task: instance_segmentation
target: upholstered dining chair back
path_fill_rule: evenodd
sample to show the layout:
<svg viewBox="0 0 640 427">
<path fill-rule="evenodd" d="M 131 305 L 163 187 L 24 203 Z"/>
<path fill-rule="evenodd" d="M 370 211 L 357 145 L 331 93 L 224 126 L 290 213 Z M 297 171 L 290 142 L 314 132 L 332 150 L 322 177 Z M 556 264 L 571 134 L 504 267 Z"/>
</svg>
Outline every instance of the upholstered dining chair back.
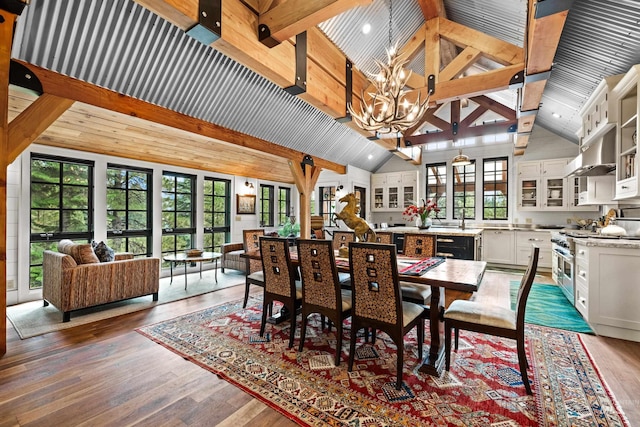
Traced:
<svg viewBox="0 0 640 427">
<path fill-rule="evenodd" d="M 422 233 L 405 233 L 403 255 L 415 258 L 423 258 L 435 256 L 435 235 L 430 235 Z"/>
<path fill-rule="evenodd" d="M 404 356 L 404 337 L 413 327 L 417 327 L 417 337 L 419 358 L 422 359 L 422 352 L 424 336 L 424 319 L 429 309 L 423 305 L 402 301 L 399 280 L 395 245 L 374 243 L 352 242 L 349 247 L 352 292 L 353 294 L 352 321 L 348 371 L 352 370 L 355 354 L 356 333 L 363 328 L 371 328 L 387 333 L 397 347 L 397 372 L 396 389 L 400 390 L 402 386 L 402 380 Z"/>
<path fill-rule="evenodd" d="M 318 313 L 323 316 L 322 326 L 324 330 L 324 316 L 328 317 L 331 322 L 336 325 L 336 342 L 335 365 L 339 366 L 342 346 L 343 326 L 343 321 L 350 316 L 352 303 L 351 290 L 343 290 L 339 279 L 335 261 L 334 251 L 330 240 L 308 239 L 298 239 L 298 259 L 302 282 L 302 316 L 301 335 L 299 347 L 299 351 L 302 351 L 305 339 L 309 314 Z"/>
<path fill-rule="evenodd" d="M 337 230 L 333 232 L 333 239 L 332 237 L 333 245 L 333 249 L 338 250 L 342 246 L 348 247 L 349 242 L 355 242 L 355 233 L 351 231 L 339 231 Z"/>
<path fill-rule="evenodd" d="M 289 314 L 291 323 L 289 341 L 289 348 L 293 347 L 296 325 L 296 316 L 302 300 L 301 282 L 295 280 L 296 275 L 291 262 L 288 239 L 267 236 L 259 238 L 261 258 L 264 276 L 264 292 L 260 336 L 263 337 L 267 321 L 267 312 L 275 300 L 283 304 L 285 311 Z M 279 315 L 284 315 L 282 310 Z"/>
<path fill-rule="evenodd" d="M 393 242 L 393 232 L 376 231 L 376 234 L 375 243 L 390 244 L 394 243 Z"/>
<path fill-rule="evenodd" d="M 245 252 L 258 251 L 260 247 L 259 241 L 260 237 L 265 236 L 265 229 L 249 229 L 247 230 L 243 230 L 243 243 Z M 247 270 L 246 274 L 249 275 L 256 272 L 261 270 L 261 261 L 254 259 L 247 259 Z"/>
<path fill-rule="evenodd" d="M 353 314 L 360 318 L 368 320 L 375 324 L 386 325 L 387 328 L 399 325 L 398 320 L 402 318 L 401 298 L 400 289 L 398 285 L 398 273 L 395 246 L 361 242 L 363 243 L 351 243 L 349 252 L 351 275 L 351 283 L 353 295 Z"/>
<path fill-rule="evenodd" d="M 295 275 L 290 258 L 289 247 L 287 239 L 272 237 L 262 237 L 260 240 L 261 259 L 263 268 L 265 284 L 265 291 L 270 293 L 288 297 L 295 295 Z"/>
</svg>

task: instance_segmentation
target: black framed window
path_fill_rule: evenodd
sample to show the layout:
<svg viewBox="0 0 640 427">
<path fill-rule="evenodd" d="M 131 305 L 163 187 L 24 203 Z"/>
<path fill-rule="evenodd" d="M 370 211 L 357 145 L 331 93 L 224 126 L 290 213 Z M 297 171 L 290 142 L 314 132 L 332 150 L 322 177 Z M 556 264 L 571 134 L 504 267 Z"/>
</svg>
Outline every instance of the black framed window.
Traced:
<svg viewBox="0 0 640 427">
<path fill-rule="evenodd" d="M 195 197 L 195 185 L 196 177 L 192 175 L 182 174 L 164 171 L 162 179 L 162 251 L 163 255 L 181 252 L 187 249 L 192 248 L 194 244 L 195 226 L 195 217 L 194 213 Z M 168 267 L 168 263 L 162 265 Z"/>
<path fill-rule="evenodd" d="M 58 240 L 71 239 L 77 242 L 90 242 L 93 236 L 93 178 L 94 162 L 36 154 L 32 154 L 30 172 L 30 244 L 29 289 L 37 289 L 42 287 L 43 250 L 56 250 Z"/>
<path fill-rule="evenodd" d="M 278 187 L 278 225 L 280 226 L 284 225 L 292 214 L 291 197 L 291 189 L 288 187 Z"/>
<path fill-rule="evenodd" d="M 260 226 L 265 227 L 274 227 L 274 186 L 270 185 L 260 184 Z"/>
<path fill-rule="evenodd" d="M 464 219 L 475 219 L 475 186 L 476 164 L 474 159 L 470 165 L 460 166 L 453 166 L 453 213 L 452 217 L 455 219 L 462 219 L 464 214 Z"/>
<path fill-rule="evenodd" d="M 231 181 L 226 179 L 205 177 L 204 182 L 204 240 L 203 249 L 206 251 L 221 252 L 222 245 L 230 241 L 230 224 L 231 202 Z"/>
<path fill-rule="evenodd" d="M 432 200 L 436 202 L 440 210 L 440 212 L 436 215 L 441 218 L 447 218 L 446 205 L 447 200 L 446 189 L 447 182 L 446 163 L 442 163 L 426 164 L 426 196 L 427 200 Z"/>
<path fill-rule="evenodd" d="M 504 220 L 508 219 L 508 157 L 500 157 L 498 158 L 484 159 L 483 164 L 483 219 L 488 220 Z"/>
<path fill-rule="evenodd" d="M 336 190 L 336 186 L 329 186 L 327 187 L 319 187 L 319 191 L 321 196 L 320 205 L 319 203 L 320 211 L 319 215 L 323 216 L 324 224 L 330 227 L 332 218 L 335 212 L 336 201 L 335 200 Z"/>
<path fill-rule="evenodd" d="M 125 166 L 108 164 L 107 169 L 107 244 L 117 252 L 130 252 L 137 256 L 151 256 L 152 250 L 152 170 L 136 168 Z"/>
</svg>

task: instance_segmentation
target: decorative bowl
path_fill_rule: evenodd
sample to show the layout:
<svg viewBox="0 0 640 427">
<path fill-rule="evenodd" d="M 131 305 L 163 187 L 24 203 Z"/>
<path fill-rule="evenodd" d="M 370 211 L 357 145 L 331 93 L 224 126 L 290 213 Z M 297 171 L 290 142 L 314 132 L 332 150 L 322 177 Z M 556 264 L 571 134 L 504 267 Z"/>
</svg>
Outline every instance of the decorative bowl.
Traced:
<svg viewBox="0 0 640 427">
<path fill-rule="evenodd" d="M 189 257 L 197 257 L 203 254 L 204 251 L 200 249 L 189 249 L 185 251 L 185 254 Z"/>
</svg>

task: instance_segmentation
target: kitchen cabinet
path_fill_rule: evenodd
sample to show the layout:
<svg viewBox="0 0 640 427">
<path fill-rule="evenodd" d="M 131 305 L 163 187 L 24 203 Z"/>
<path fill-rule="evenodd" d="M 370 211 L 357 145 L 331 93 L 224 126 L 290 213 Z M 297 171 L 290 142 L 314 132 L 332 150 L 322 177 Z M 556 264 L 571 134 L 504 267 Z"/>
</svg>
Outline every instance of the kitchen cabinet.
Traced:
<svg viewBox="0 0 640 427">
<path fill-rule="evenodd" d="M 511 265 L 515 264 L 515 232 L 511 230 L 492 230 L 488 229 L 483 231 L 483 260 L 490 263 L 507 264 Z"/>
<path fill-rule="evenodd" d="M 635 65 L 629 70 L 615 87 L 612 94 L 617 99 L 617 116 L 618 120 L 616 132 L 616 185 L 615 200 L 640 198 L 640 193 L 637 155 L 637 138 L 639 126 L 638 118 L 639 102 L 638 92 L 640 76 L 640 65 Z"/>
<path fill-rule="evenodd" d="M 579 187 L 578 202 L 580 206 L 609 204 L 607 205 L 618 203 L 613 201 L 615 190 L 615 183 L 616 183 L 614 175 L 604 175 L 600 176 L 578 177 L 572 179 L 579 180 L 578 189 Z"/>
<path fill-rule="evenodd" d="M 540 210 L 549 211 L 577 211 L 590 210 L 591 208 L 579 205 L 578 201 L 579 195 L 579 181 L 575 178 L 565 178 L 565 168 L 570 159 L 563 158 L 538 161 L 522 162 L 518 164 L 517 196 L 518 202 L 517 206 L 519 210 L 536 211 Z"/>
<path fill-rule="evenodd" d="M 551 235 L 550 231 L 544 230 L 529 231 L 527 230 L 515 230 L 515 243 L 516 247 L 515 256 L 515 265 L 525 266 L 528 265 L 531 254 L 531 245 L 534 244 L 540 248 L 538 263 L 538 268 L 551 269 L 552 265 L 551 246 Z"/>
<path fill-rule="evenodd" d="M 615 98 L 611 93 L 616 85 L 622 79 L 623 74 L 606 77 L 601 81 L 580 111 L 580 115 L 582 119 L 582 127 L 577 133 L 580 145 L 580 147 L 585 147 L 611 129 L 616 125 L 617 119 L 616 111 L 617 109 Z"/>
<path fill-rule="evenodd" d="M 576 239 L 576 275 L 576 307 L 597 334 L 605 336 L 636 341 L 640 341 L 640 294 L 637 290 L 637 284 L 632 278 L 640 277 L 640 249 L 637 245 L 628 247 L 612 245 L 605 240 L 593 242 L 586 239 Z"/>
<path fill-rule="evenodd" d="M 371 178 L 371 182 L 373 198 L 372 211 L 403 211 L 405 207 L 418 202 L 418 171 L 414 172 L 399 172 L 380 174 L 373 174 Z"/>
<path fill-rule="evenodd" d="M 435 255 L 439 257 L 451 258 L 469 260 L 476 260 L 476 238 L 479 239 L 479 236 L 460 236 L 442 235 L 438 234 L 436 237 L 436 251 Z"/>
</svg>

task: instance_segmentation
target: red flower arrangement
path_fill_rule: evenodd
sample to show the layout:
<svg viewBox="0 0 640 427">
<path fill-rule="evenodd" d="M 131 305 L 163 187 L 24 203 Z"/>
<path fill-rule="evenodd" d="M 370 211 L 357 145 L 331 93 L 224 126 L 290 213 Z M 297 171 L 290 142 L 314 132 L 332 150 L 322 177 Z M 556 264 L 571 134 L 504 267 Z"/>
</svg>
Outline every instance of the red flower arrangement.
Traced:
<svg viewBox="0 0 640 427">
<path fill-rule="evenodd" d="M 402 215 L 405 220 L 412 221 L 419 216 L 424 224 L 432 211 L 437 213 L 440 212 L 440 209 L 435 201 L 429 200 L 425 203 L 424 199 L 422 199 L 423 205 L 419 207 L 415 205 L 411 205 L 405 208 Z"/>
</svg>

